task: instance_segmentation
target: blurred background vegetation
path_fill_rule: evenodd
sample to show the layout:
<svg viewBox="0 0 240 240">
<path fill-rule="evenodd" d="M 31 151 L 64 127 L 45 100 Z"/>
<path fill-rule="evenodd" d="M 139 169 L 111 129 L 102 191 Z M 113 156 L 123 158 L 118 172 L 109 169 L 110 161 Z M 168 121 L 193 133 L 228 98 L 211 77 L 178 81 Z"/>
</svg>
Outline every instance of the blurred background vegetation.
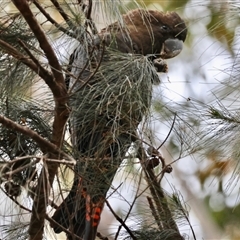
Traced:
<svg viewBox="0 0 240 240">
<path fill-rule="evenodd" d="M 183 0 L 153 1 L 147 0 L 145 1 L 123 1 L 121 7 L 122 12 L 132 8 L 136 8 L 136 2 L 141 6 L 151 9 L 156 9 L 164 11 L 177 11 L 182 18 L 187 22 L 188 30 L 188 37 L 183 51 L 178 57 L 168 61 L 169 70 L 168 74 L 160 74 L 161 84 L 154 89 L 154 100 L 152 118 L 152 123 L 149 127 L 149 132 L 153 133 L 152 143 L 157 147 L 164 143 L 160 150 L 167 163 L 172 163 L 173 173 L 165 177 L 163 187 L 169 193 L 180 192 L 190 214 L 190 221 L 198 239 L 240 239 L 239 221 L 240 223 L 239 178 L 240 110 L 239 106 L 240 86 L 240 68 L 239 61 L 240 39 L 240 5 L 239 1 L 211 0 L 204 1 L 192 0 Z M 131 198 L 136 188 L 135 183 L 137 169 L 123 168 L 125 173 L 119 172 L 114 183 L 116 187 L 125 179 L 123 190 L 128 196 L 121 201 L 121 210 L 116 196 L 109 200 L 124 217 L 124 201 Z M 103 1 L 92 1 L 95 5 L 95 18 L 99 29 L 114 17 L 114 13 L 107 6 L 98 11 L 97 5 L 108 5 Z M 132 218 L 133 223 L 145 216 L 144 207 L 144 202 L 139 201 L 135 210 L 136 218 Z M 15 11 L 13 5 L 5 0 L 1 0 L 1 15 L 8 14 Z M 62 62 L 67 61 L 66 52 L 70 50 L 61 41 Z M 114 226 L 114 219 L 106 209 L 104 217 L 109 221 L 108 225 Z M 181 225 L 180 230 L 192 239 L 188 225 Z M 35 84 L 31 94 L 43 94 Z M 62 19 L 58 14 L 52 11 L 55 20 L 61 24 Z M 49 1 L 39 1 L 47 6 Z M 108 234 L 116 229 L 107 229 Z M 58 39 L 59 36 L 52 34 L 53 38 Z M 173 129 L 168 137 L 172 125 Z M 106 227 L 106 222 L 101 225 Z M 64 1 L 67 7 L 68 1 Z M 159 168 L 154 171 L 161 171 Z M 109 13 L 104 12 L 108 9 Z"/>
<path fill-rule="evenodd" d="M 162 148 L 161 152 L 168 163 L 173 162 L 173 173 L 165 179 L 164 189 L 170 192 L 178 189 L 181 193 L 190 213 L 190 219 L 198 239 L 240 239 L 240 232 L 238 226 L 240 221 L 239 212 L 240 205 L 239 196 L 239 124 L 240 116 L 239 112 L 240 78 L 239 52 L 240 48 L 240 3 L 236 1 L 212 0 L 207 1 L 189 0 L 149 1 L 138 1 L 150 9 L 156 9 L 164 11 L 177 11 L 187 23 L 188 29 L 188 37 L 183 51 L 178 57 L 168 61 L 169 73 L 164 75 L 160 75 L 161 81 L 159 88 L 155 90 L 152 124 L 149 128 L 155 136 L 153 140 L 155 146 L 159 146 L 165 139 L 174 124 L 173 130 Z M 182 231 L 190 235 L 187 226 L 182 226 Z M 130 1 L 127 6 L 131 8 L 133 3 Z M 174 121 L 174 114 L 178 115 Z"/>
<path fill-rule="evenodd" d="M 173 173 L 165 183 L 169 186 L 175 185 L 182 194 L 190 210 L 190 214 L 198 239 L 240 239 L 240 232 L 237 226 L 240 220 L 239 214 L 239 113 L 239 49 L 240 4 L 236 1 L 219 1 L 215 0 L 205 1 L 176 1 L 145 1 L 148 7 L 158 6 L 165 11 L 170 10 L 177 11 L 188 22 L 188 38 L 184 50 L 179 57 L 169 61 L 169 73 L 162 78 L 160 101 L 155 101 L 155 110 L 161 124 L 155 126 L 156 138 L 161 143 L 163 137 L 162 124 L 164 120 L 170 129 L 173 117 L 168 112 L 176 112 L 179 118 L 175 121 L 175 130 L 170 136 L 162 149 L 163 155 L 169 162 L 179 159 L 173 166 Z M 165 117 L 162 112 L 167 109 Z"/>
</svg>

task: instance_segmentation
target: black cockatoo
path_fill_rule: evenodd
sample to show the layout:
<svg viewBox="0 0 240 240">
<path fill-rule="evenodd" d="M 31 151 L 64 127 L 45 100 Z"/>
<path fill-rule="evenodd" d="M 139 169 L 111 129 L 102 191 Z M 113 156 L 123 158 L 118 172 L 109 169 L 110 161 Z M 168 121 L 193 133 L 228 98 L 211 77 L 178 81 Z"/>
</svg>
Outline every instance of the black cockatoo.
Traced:
<svg viewBox="0 0 240 240">
<path fill-rule="evenodd" d="M 129 147 L 137 138 L 137 129 L 139 124 L 149 111 L 151 102 L 152 84 L 159 81 L 157 71 L 166 72 L 166 63 L 162 60 L 174 57 L 180 53 L 187 34 L 186 25 L 176 12 L 165 13 L 153 10 L 135 9 L 122 16 L 123 21 L 114 23 L 105 28 L 97 35 L 88 38 L 88 44 L 77 47 L 71 57 L 70 63 L 71 67 L 71 74 L 67 76 L 67 82 L 71 95 L 69 103 L 72 110 L 70 121 L 73 147 L 76 151 L 77 164 L 73 186 L 68 196 L 57 209 L 52 218 L 70 232 L 86 240 L 91 240 L 95 238 L 105 198 L 115 174 L 126 154 Z M 53 229 L 57 234 L 63 230 L 58 225 L 52 224 Z M 73 235 L 68 234 L 68 239 L 73 239 Z"/>
</svg>

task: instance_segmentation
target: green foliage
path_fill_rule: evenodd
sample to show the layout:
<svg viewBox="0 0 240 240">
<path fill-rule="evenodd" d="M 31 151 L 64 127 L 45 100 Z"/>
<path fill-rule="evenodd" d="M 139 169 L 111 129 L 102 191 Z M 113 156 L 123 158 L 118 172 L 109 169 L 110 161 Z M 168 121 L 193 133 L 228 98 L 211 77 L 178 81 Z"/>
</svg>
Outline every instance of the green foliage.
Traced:
<svg viewBox="0 0 240 240">
<path fill-rule="evenodd" d="M 19 47 L 19 40 L 21 40 L 29 44 L 30 47 L 33 43 L 36 43 L 36 39 L 34 35 L 31 31 L 27 31 L 29 30 L 29 28 L 26 22 L 21 15 L 22 14 L 17 13 L 13 14 L 10 13 L 6 16 L 1 17 L 0 28 L 1 34 L 0 39 L 7 42 L 8 43 L 12 46 L 15 47 Z"/>
<path fill-rule="evenodd" d="M 214 219 L 219 226 L 224 230 L 226 230 L 227 226 L 232 224 L 234 225 L 239 222 L 240 206 L 239 204 L 233 208 L 225 206 L 221 211 L 211 211 L 211 213 Z"/>
<path fill-rule="evenodd" d="M 207 26 L 210 35 L 211 34 L 215 38 L 226 45 L 231 52 L 232 52 L 233 44 L 235 33 L 235 31 L 237 27 L 240 23 L 240 19 L 238 15 L 236 14 L 236 10 L 232 9 L 234 11 L 230 11 L 232 10 L 227 8 L 230 6 L 227 6 L 225 2 L 219 3 L 221 2 L 210 5 L 212 4 L 209 5 L 210 15 L 210 21 Z"/>
<path fill-rule="evenodd" d="M 173 0 L 169 1 L 165 1 L 163 2 L 167 2 L 166 10 L 173 10 L 177 9 L 175 10 L 183 9 L 185 6 L 189 1 L 190 0 L 180 0 L 178 1 Z"/>
<path fill-rule="evenodd" d="M 12 100 L 6 99 L 6 100 L 1 107 L 1 113 L 12 120 L 16 122 L 37 132 L 42 136 L 49 139 L 51 135 L 51 129 L 49 125 L 49 122 L 51 118 L 50 112 L 43 112 L 40 107 L 36 106 L 31 102 L 24 101 L 18 102 Z M 0 150 L 1 148 L 0 156 L 3 158 L 7 156 L 8 159 L 12 159 L 18 156 L 33 155 L 39 153 L 39 146 L 31 139 L 21 134 L 14 131 L 15 130 L 5 128 L 1 125 L 0 129 L 0 134 L 1 138 L 0 143 Z"/>
</svg>

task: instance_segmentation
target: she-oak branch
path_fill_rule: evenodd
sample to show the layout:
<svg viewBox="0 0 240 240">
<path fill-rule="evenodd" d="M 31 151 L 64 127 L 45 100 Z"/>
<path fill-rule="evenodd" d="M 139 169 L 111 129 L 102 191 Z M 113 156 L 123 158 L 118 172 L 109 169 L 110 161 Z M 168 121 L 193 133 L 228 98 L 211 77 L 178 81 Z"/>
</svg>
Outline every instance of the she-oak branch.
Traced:
<svg viewBox="0 0 240 240">
<path fill-rule="evenodd" d="M 45 54 L 52 72 L 53 81 L 45 81 L 48 85 L 52 92 L 55 103 L 55 110 L 52 131 L 52 137 L 51 141 L 57 150 L 57 148 L 61 149 L 62 144 L 65 132 L 65 127 L 69 114 L 69 109 L 67 105 L 68 97 L 64 77 L 61 66 L 53 49 L 46 36 L 44 31 L 38 22 L 30 8 L 27 0 L 13 0 L 12 1 L 23 17 L 29 26 L 30 30 L 32 31 L 39 43 L 40 47 Z M 46 162 L 42 169 L 38 182 L 38 185 L 32 208 L 32 212 L 29 229 L 29 240 L 42 240 L 44 228 L 44 223 L 46 215 L 46 209 L 48 204 L 49 192 L 51 187 L 59 165 L 56 163 Z M 50 158 L 59 159 L 61 154 L 49 150 L 48 154 Z M 37 65 L 32 60 L 32 66 Z M 51 145 L 51 143 L 46 143 L 45 144 Z M 6 122 L 6 119 L 2 118 Z M 28 133 L 32 131 L 29 130 Z"/>
</svg>

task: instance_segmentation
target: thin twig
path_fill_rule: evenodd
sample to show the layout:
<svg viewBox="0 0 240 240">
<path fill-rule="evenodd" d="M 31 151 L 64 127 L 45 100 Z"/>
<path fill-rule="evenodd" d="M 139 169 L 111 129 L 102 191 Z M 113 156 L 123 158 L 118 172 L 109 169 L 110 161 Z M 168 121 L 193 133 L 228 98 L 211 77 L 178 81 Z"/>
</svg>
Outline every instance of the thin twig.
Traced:
<svg viewBox="0 0 240 240">
<path fill-rule="evenodd" d="M 13 198 L 15 197 L 11 196 L 0 186 L 1 191 L 15 203 L 22 209 L 30 213 L 32 212 L 32 211 L 21 204 L 15 199 Z"/>
<path fill-rule="evenodd" d="M 86 86 L 85 81 L 80 79 L 82 74 L 86 69 L 87 65 L 88 65 L 92 55 L 95 49 L 93 48 L 90 53 L 88 59 L 87 58 L 86 62 L 78 75 L 77 79 L 75 81 L 72 85 L 70 89 L 68 91 L 70 94 L 74 88 L 79 81 L 82 81 L 84 85 L 85 86 Z M 75 59 L 75 52 L 77 49 L 71 54 L 70 59 L 69 66 L 68 71 L 69 69 L 70 74 L 67 75 L 66 80 L 66 81 L 70 81 L 70 76 L 75 77 L 75 76 L 71 74 L 72 66 L 73 63 Z M 88 82 L 90 80 L 87 80 L 87 84 Z"/>
<path fill-rule="evenodd" d="M 87 19 L 91 20 L 92 6 L 92 0 L 89 0 L 88 3 L 88 10 L 86 16 Z"/>
<path fill-rule="evenodd" d="M 104 236 L 101 236 L 103 235 L 99 232 L 97 232 L 96 236 L 101 240 L 108 240 L 108 238 Z"/>
<path fill-rule="evenodd" d="M 133 240 L 137 240 L 137 239 L 133 234 L 132 232 L 125 223 L 115 212 L 112 208 L 108 201 L 106 199 L 105 201 L 108 207 L 116 219 L 118 221 L 119 221 L 129 234 L 132 238 Z"/>
<path fill-rule="evenodd" d="M 124 223 L 125 223 L 129 216 L 132 210 L 135 205 L 136 200 L 138 199 L 138 195 L 137 195 L 139 191 L 141 183 L 141 174 L 139 178 L 140 179 L 137 189 L 136 194 L 134 199 L 130 205 L 130 207 L 126 215 L 124 221 L 123 219 Z M 115 235 L 115 240 L 117 240 L 118 236 L 120 233 L 121 227 L 122 229 L 122 224 L 121 224 L 118 229 L 117 233 Z"/>
<path fill-rule="evenodd" d="M 77 39 L 77 35 L 75 33 L 71 32 L 65 28 L 63 27 L 52 18 L 49 13 L 48 14 L 42 6 L 41 6 L 37 0 L 33 0 L 33 2 L 35 5 L 46 18 L 50 23 L 51 23 L 58 29 L 69 36 L 74 38 Z"/>
<path fill-rule="evenodd" d="M 37 68 L 36 74 L 37 72 L 41 78 L 42 77 L 43 79 L 47 79 L 46 84 L 50 78 L 52 82 L 53 81 L 53 77 L 51 73 L 43 67 L 42 67 L 40 63 L 31 52 L 29 49 L 21 39 L 18 39 L 19 44 L 20 44 L 25 51 L 33 62 L 36 64 Z"/>
<path fill-rule="evenodd" d="M 26 155 L 24 156 L 16 157 L 13 159 L 9 161 L 10 160 L 0 161 L 0 164 L 11 164 L 11 165 L 19 161 L 26 159 L 35 158 L 35 157 L 38 158 L 34 155 Z"/>
<path fill-rule="evenodd" d="M 40 160 L 38 159 L 36 160 L 31 162 L 25 165 L 23 165 L 23 166 L 11 171 L 9 171 L 3 174 L 2 177 L 5 177 L 10 176 L 17 173 L 22 171 L 22 170 L 26 169 L 31 166 L 39 162 Z"/>
<path fill-rule="evenodd" d="M 40 76 L 40 77 L 44 79 L 47 85 L 49 85 L 49 87 L 52 85 L 53 79 L 52 75 L 46 70 L 42 72 L 43 71 L 39 71 L 39 68 L 37 64 L 31 59 L 27 56 L 24 55 L 15 48 L 6 42 L 2 40 L 0 40 L 0 45 L 2 46 L 6 53 L 7 53 L 23 63 L 31 69 Z"/>
<path fill-rule="evenodd" d="M 149 205 L 150 208 L 153 216 L 154 217 L 157 224 L 160 230 L 162 230 L 162 226 L 161 221 L 158 215 L 154 205 L 151 198 L 148 196 L 147 197 L 147 198 Z"/>
<path fill-rule="evenodd" d="M 0 161 L 0 164 L 4 164 L 11 165 L 22 160 L 32 158 L 41 159 L 43 158 L 35 155 L 27 155 L 25 156 L 17 157 L 9 161 L 9 160 L 4 161 Z M 57 163 L 61 164 L 70 165 L 75 165 L 76 163 L 75 159 L 74 162 L 68 160 L 60 159 L 52 159 L 48 158 L 44 161 Z"/>
<path fill-rule="evenodd" d="M 138 153 L 138 157 L 145 173 L 147 183 L 148 183 L 150 191 L 153 197 L 158 213 L 159 216 L 161 216 L 161 220 L 163 228 L 164 229 L 171 229 L 175 231 L 176 232 L 176 236 L 175 240 L 180 239 L 182 240 L 182 238 L 176 223 L 173 218 L 171 211 L 169 208 L 165 195 L 160 185 L 157 180 L 157 178 L 152 170 L 153 169 L 146 168 L 144 163 L 147 156 L 143 147 L 140 147 Z"/>
<path fill-rule="evenodd" d="M 26 0 L 13 0 L 13 2 L 20 12 L 28 24 L 31 30 L 37 39 L 39 43 L 41 48 L 44 52 L 47 58 L 54 76 L 56 82 L 60 83 L 64 83 L 64 79 L 60 65 L 56 55 L 47 38 L 43 30 L 39 24 L 33 13 L 30 8 L 29 5 Z"/>
<path fill-rule="evenodd" d="M 85 14 L 86 19 L 87 19 L 85 23 L 85 26 L 86 30 L 88 26 L 92 31 L 93 34 L 96 34 L 97 33 L 97 29 L 93 21 L 92 20 L 91 13 L 92 15 L 92 0 L 88 0 L 88 4 L 87 11 Z"/>
<path fill-rule="evenodd" d="M 174 114 L 174 118 L 170 129 L 166 137 L 162 143 L 161 143 L 157 149 L 158 150 L 163 146 L 168 139 L 172 131 L 175 124 L 177 114 L 175 112 Z"/>
<path fill-rule="evenodd" d="M 56 221 L 50 217 L 46 214 L 45 216 L 45 220 L 46 218 L 50 223 L 54 223 L 53 224 L 58 226 L 58 227 L 62 229 L 62 231 L 63 231 L 67 234 L 73 236 L 75 240 L 76 239 L 83 240 L 82 238 L 78 236 L 71 232 Z"/>
<path fill-rule="evenodd" d="M 69 26 L 71 28 L 74 26 L 72 22 L 69 18 L 68 16 L 63 9 L 57 0 L 51 0 L 51 1 L 58 11 Z"/>
<path fill-rule="evenodd" d="M 122 185 L 124 183 L 120 183 L 119 186 L 113 189 L 113 193 L 112 191 L 111 194 L 109 194 L 107 198 L 110 198 L 114 193 L 118 191 L 118 190 Z"/>
<path fill-rule="evenodd" d="M 11 171 L 9 171 L 3 174 L 2 177 L 5 177 L 10 176 L 17 173 L 22 171 L 22 170 L 26 169 L 31 166 L 41 161 L 42 159 L 42 157 L 33 157 L 38 159 L 36 159 L 36 160 L 29 163 L 23 166 Z M 48 158 L 44 160 L 47 162 L 51 162 L 61 164 L 71 165 L 75 165 L 77 163 L 75 162 L 71 162 L 62 160 L 50 159 L 48 159 Z M 11 160 L 8 164 L 8 165 L 12 165 L 13 163 Z"/>
<path fill-rule="evenodd" d="M 180 210 L 184 216 L 190 227 L 194 240 L 197 240 L 194 230 L 190 221 L 189 218 L 185 212 L 185 211 L 181 205 Z"/>
<path fill-rule="evenodd" d="M 62 204 L 64 204 L 64 207 L 66 211 L 66 213 L 64 217 L 68 219 L 69 223 L 68 229 L 73 233 L 68 233 L 72 236 L 74 233 L 71 231 L 72 227 L 72 221 L 69 220 L 73 218 L 72 217 L 68 207 L 67 206 L 67 202 L 65 201 L 66 197 L 63 196 L 63 192 L 61 186 L 61 185 L 58 175 L 57 177 L 57 183 L 60 190 L 60 197 L 62 200 Z M 77 193 L 77 189 L 76 184 L 78 187 L 79 182 L 79 178 L 76 180 L 75 178 L 73 181 L 72 187 L 70 191 L 73 191 L 73 186 L 74 188 L 74 189 Z M 58 207 L 57 209 L 56 207 L 56 211 L 59 211 Z M 76 183 L 77 180 L 77 185 Z"/>
<path fill-rule="evenodd" d="M 70 156 L 61 150 L 54 144 L 42 137 L 36 132 L 32 130 L 25 126 L 23 126 L 9 119 L 4 116 L 0 115 L 0 123 L 4 126 L 9 129 L 11 129 L 23 134 L 24 135 L 29 137 L 35 141 L 36 142 L 43 153 L 50 152 L 54 153 L 55 154 L 64 156 L 65 158 L 70 160 L 71 162 L 75 162 L 75 159 L 74 159 Z"/>
<path fill-rule="evenodd" d="M 84 83 L 85 84 L 81 85 L 79 89 L 77 90 L 79 90 L 86 86 L 89 82 L 94 76 L 97 72 L 102 62 L 102 61 L 104 54 L 105 47 L 103 43 L 102 47 L 102 51 L 100 59 L 94 71 Z"/>
</svg>

